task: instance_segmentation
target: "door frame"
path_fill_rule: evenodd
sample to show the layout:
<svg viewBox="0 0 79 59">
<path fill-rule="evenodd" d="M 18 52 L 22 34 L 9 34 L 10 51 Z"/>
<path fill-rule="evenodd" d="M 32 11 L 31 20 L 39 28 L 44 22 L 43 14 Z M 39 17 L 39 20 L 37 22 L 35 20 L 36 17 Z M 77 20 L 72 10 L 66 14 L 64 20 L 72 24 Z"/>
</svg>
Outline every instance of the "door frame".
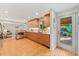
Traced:
<svg viewBox="0 0 79 59">
<path fill-rule="evenodd" d="M 77 34 L 78 39 L 77 42 L 78 40 L 77 44 L 78 48 L 77 49 L 77 54 L 79 57 L 79 11 L 77 13 L 77 20 L 78 18 L 77 23 L 77 32 L 78 36 Z M 77 9 L 79 10 L 79 8 Z"/>
<path fill-rule="evenodd" d="M 58 40 L 58 47 L 61 47 L 68 50 L 72 52 L 75 52 L 75 42 L 74 38 L 75 40 L 75 35 L 76 31 L 75 30 L 76 26 L 75 23 L 76 25 L 76 20 L 73 20 L 77 18 L 76 17 L 75 13 L 65 13 L 67 14 L 63 13 L 65 14 L 58 16 L 58 33 L 59 31 Z M 60 43 L 60 18 L 69 17 L 67 16 L 72 16 L 73 17 L 72 20 L 72 46 L 70 46 L 66 44 Z"/>
</svg>

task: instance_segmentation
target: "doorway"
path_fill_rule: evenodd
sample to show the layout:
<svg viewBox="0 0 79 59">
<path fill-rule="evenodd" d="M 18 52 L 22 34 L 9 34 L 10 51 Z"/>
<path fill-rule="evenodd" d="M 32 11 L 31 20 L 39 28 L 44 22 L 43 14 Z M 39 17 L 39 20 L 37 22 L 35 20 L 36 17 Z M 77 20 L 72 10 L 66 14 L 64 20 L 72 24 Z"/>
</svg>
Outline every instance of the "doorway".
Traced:
<svg viewBox="0 0 79 59">
<path fill-rule="evenodd" d="M 59 30 L 59 33 L 58 38 L 59 36 L 58 42 L 58 46 L 67 50 L 75 53 L 75 40 L 76 42 L 75 37 L 75 25 L 76 19 L 75 21 L 76 17 L 75 19 L 75 13 L 71 13 L 73 14 L 70 14 L 59 16 L 59 21 L 58 19 L 59 23 L 59 28 L 58 26 Z"/>
</svg>

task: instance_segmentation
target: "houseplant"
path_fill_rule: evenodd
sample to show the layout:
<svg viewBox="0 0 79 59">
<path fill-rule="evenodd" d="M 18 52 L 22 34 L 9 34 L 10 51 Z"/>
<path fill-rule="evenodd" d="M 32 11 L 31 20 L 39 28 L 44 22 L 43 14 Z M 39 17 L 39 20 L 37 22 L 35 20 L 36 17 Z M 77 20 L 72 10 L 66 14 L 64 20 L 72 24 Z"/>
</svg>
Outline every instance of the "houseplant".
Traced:
<svg viewBox="0 0 79 59">
<path fill-rule="evenodd" d="M 43 33 L 45 28 L 46 28 L 44 24 L 44 22 L 43 20 L 41 25 L 40 23 L 39 29 L 40 27 L 40 32 L 42 32 Z"/>
</svg>

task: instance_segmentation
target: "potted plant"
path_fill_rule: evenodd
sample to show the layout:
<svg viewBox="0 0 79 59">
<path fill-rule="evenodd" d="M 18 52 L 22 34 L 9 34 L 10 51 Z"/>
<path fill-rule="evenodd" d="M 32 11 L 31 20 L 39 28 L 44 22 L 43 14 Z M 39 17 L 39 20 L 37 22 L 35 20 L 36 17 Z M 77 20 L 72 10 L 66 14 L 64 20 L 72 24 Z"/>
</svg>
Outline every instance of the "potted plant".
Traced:
<svg viewBox="0 0 79 59">
<path fill-rule="evenodd" d="M 40 23 L 40 27 L 39 27 L 41 32 L 43 33 L 45 28 L 46 28 L 44 24 L 44 22 L 43 20 L 41 25 Z"/>
</svg>

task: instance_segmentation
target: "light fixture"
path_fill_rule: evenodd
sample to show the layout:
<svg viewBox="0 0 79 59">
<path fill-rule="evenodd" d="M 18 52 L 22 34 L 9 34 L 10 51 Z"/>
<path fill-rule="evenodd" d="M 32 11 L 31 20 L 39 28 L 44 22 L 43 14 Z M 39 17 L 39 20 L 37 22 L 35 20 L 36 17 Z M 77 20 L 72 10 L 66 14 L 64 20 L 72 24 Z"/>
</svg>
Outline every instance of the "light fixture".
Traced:
<svg viewBox="0 0 79 59">
<path fill-rule="evenodd" d="M 37 13 L 36 11 L 35 15 L 39 15 L 38 11 Z"/>
<path fill-rule="evenodd" d="M 8 11 L 4 11 L 4 13 L 8 13 Z"/>
</svg>

